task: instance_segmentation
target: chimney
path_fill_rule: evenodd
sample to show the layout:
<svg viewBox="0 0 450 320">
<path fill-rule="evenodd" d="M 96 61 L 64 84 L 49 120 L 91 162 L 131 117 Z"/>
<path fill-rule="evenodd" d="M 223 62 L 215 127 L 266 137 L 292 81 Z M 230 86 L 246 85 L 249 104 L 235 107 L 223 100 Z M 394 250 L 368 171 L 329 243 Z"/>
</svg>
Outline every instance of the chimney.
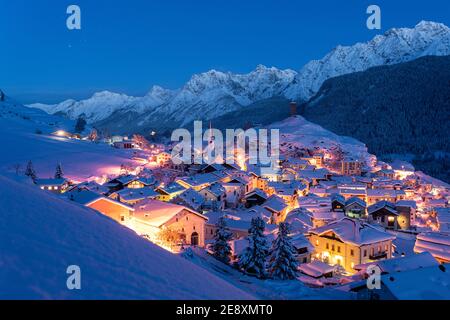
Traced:
<svg viewBox="0 0 450 320">
<path fill-rule="evenodd" d="M 293 101 L 293 102 L 290 103 L 290 116 L 294 116 L 297 115 L 297 103 Z"/>
</svg>

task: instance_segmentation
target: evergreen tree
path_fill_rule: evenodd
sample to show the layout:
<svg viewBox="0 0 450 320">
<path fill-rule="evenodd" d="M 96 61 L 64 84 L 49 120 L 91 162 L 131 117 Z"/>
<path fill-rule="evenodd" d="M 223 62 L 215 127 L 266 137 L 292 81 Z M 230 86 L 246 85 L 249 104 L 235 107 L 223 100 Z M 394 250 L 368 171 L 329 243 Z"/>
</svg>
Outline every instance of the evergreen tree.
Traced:
<svg viewBox="0 0 450 320">
<path fill-rule="evenodd" d="M 252 218 L 251 224 L 251 228 L 249 230 L 249 235 L 247 238 L 249 242 L 249 246 L 245 250 L 239 257 L 238 265 L 240 269 L 247 273 L 254 274 L 260 278 L 266 278 L 266 261 L 268 254 L 268 247 L 267 240 L 264 234 L 265 226 L 265 222 L 260 217 Z"/>
<path fill-rule="evenodd" d="M 36 182 L 37 177 L 32 163 L 31 160 L 30 160 L 27 165 L 25 173 L 25 176 L 27 176 L 32 179 L 33 182 Z"/>
<path fill-rule="evenodd" d="M 64 177 L 64 175 L 61 164 L 59 162 L 56 168 L 54 178 L 57 179 L 63 179 Z"/>
<path fill-rule="evenodd" d="M 298 263 L 294 255 L 295 253 L 295 249 L 292 243 L 292 239 L 289 235 L 289 223 L 280 223 L 279 226 L 277 238 L 273 241 L 271 250 L 272 252 L 269 263 L 269 273 L 272 278 L 283 280 L 294 279 L 297 274 Z"/>
<path fill-rule="evenodd" d="M 214 242 L 212 247 L 214 256 L 219 260 L 225 263 L 230 263 L 231 248 L 228 242 L 232 239 L 232 234 L 229 230 L 226 223 L 224 217 L 220 217 L 216 225 L 216 231 L 214 237 Z"/>
<path fill-rule="evenodd" d="M 81 116 L 79 116 L 76 123 L 75 128 L 75 132 L 77 133 L 81 133 L 85 130 L 86 124 L 87 124 L 85 118 Z"/>
</svg>

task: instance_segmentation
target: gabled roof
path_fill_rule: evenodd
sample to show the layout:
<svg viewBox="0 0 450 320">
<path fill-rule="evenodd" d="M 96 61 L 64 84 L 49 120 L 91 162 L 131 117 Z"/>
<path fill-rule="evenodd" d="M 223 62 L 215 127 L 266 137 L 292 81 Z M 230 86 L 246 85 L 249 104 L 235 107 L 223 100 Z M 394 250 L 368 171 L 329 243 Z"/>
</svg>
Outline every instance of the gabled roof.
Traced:
<svg viewBox="0 0 450 320">
<path fill-rule="evenodd" d="M 251 191 L 246 194 L 245 194 L 244 198 L 248 199 L 249 198 L 254 197 L 252 196 L 257 196 L 263 199 L 267 199 L 268 197 L 265 192 L 258 188 L 255 188 L 255 189 Z"/>
<path fill-rule="evenodd" d="M 312 277 L 317 278 L 321 277 L 325 274 L 333 272 L 336 270 L 336 267 L 327 264 L 318 260 L 315 260 L 309 263 L 300 264 L 299 266 L 299 270 L 303 273 Z"/>
<path fill-rule="evenodd" d="M 392 203 L 388 201 L 382 200 L 384 201 L 380 201 L 372 205 L 367 208 L 368 214 L 372 214 L 375 212 L 380 210 L 384 208 L 385 209 L 395 215 L 398 215 L 398 213 L 396 209 L 395 208 L 395 204 Z"/>
<path fill-rule="evenodd" d="M 360 206 L 365 208 L 366 206 L 366 202 L 363 200 L 357 197 L 352 197 L 348 199 L 347 200 L 345 203 L 346 206 L 356 203 L 360 205 Z"/>
<path fill-rule="evenodd" d="M 205 202 L 205 200 L 203 196 L 192 188 L 188 188 L 190 189 L 187 189 L 175 198 L 174 200 L 180 199 L 188 206 L 195 210 L 197 210 L 201 208 L 201 207 Z"/>
<path fill-rule="evenodd" d="M 331 196 L 331 200 L 332 202 L 336 201 L 340 203 L 345 205 L 346 202 L 344 196 L 343 196 L 340 194 L 332 194 Z"/>
<path fill-rule="evenodd" d="M 341 241 L 359 246 L 366 245 L 389 240 L 394 240 L 396 237 L 371 225 L 361 221 L 348 218 L 344 218 L 342 219 L 331 223 L 327 225 L 310 230 L 308 233 L 322 236 L 331 232 L 337 236 Z"/>
<path fill-rule="evenodd" d="M 156 190 L 166 194 L 171 194 L 183 191 L 184 190 L 186 190 L 187 189 L 176 182 L 172 182 L 166 186 L 159 186 Z"/>
<path fill-rule="evenodd" d="M 283 199 L 275 195 L 272 195 L 264 202 L 263 207 L 275 212 L 279 212 L 285 209 L 287 206 Z"/>
<path fill-rule="evenodd" d="M 206 190 L 215 196 L 218 197 L 222 195 L 226 192 L 224 187 L 219 183 L 213 183 L 213 184 L 201 190 L 202 191 Z"/>
<path fill-rule="evenodd" d="M 43 186 L 60 186 L 67 182 L 67 180 L 65 179 L 36 179 L 36 185 Z"/>
<path fill-rule="evenodd" d="M 135 206 L 134 218 L 141 220 L 150 225 L 156 227 L 160 227 L 169 221 L 182 211 L 185 210 L 202 218 L 207 221 L 208 219 L 207 217 L 195 211 L 184 206 L 174 204 L 150 199 L 140 203 Z"/>
</svg>

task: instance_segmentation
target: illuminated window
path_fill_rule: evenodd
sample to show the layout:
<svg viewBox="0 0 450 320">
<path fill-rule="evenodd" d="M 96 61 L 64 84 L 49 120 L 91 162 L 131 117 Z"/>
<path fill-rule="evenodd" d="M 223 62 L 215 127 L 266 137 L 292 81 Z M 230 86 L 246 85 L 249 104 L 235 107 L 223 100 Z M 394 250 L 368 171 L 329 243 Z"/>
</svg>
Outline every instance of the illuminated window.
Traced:
<svg viewBox="0 0 450 320">
<path fill-rule="evenodd" d="M 316 246 L 320 245 L 319 244 L 319 240 L 316 240 Z"/>
</svg>

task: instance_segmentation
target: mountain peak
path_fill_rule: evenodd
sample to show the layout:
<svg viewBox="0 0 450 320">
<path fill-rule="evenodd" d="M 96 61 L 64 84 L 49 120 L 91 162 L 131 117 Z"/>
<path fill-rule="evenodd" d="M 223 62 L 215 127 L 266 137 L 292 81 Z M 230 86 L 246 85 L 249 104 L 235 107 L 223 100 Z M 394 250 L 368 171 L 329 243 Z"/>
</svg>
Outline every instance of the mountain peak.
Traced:
<svg viewBox="0 0 450 320">
<path fill-rule="evenodd" d="M 102 90 L 104 91 L 95 92 L 92 96 L 92 98 L 101 98 L 115 96 L 126 96 L 123 94 L 117 93 L 106 90 Z"/>
<path fill-rule="evenodd" d="M 321 60 L 314 60 L 305 65 L 296 77 L 292 85 L 285 90 L 284 95 L 289 98 L 303 101 L 307 101 L 318 91 L 325 80 L 334 77 L 355 72 L 364 71 L 374 66 L 395 64 L 410 61 L 426 55 L 437 55 L 439 56 L 450 55 L 450 30 L 445 24 L 429 21 L 421 21 L 413 28 L 391 28 L 382 35 L 378 35 L 368 42 L 361 42 L 351 46 L 337 46 Z"/>
<path fill-rule="evenodd" d="M 435 30 L 437 29 L 448 30 L 446 31 L 450 30 L 445 24 L 431 21 L 423 20 L 422 19 L 414 28 L 414 29 L 425 30 Z"/>
</svg>

